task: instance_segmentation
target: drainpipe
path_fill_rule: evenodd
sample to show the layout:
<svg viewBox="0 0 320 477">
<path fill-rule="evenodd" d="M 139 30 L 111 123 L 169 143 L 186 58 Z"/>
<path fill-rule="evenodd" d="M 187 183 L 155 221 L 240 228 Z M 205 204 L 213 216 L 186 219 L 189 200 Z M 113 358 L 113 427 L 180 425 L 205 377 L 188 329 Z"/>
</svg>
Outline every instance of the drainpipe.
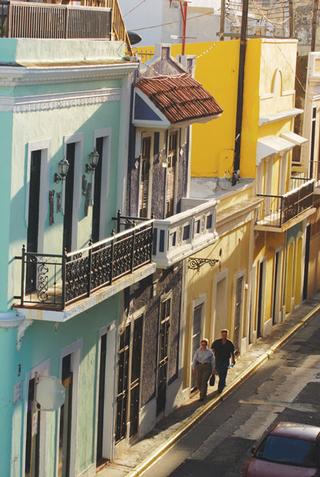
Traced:
<svg viewBox="0 0 320 477">
<path fill-rule="evenodd" d="M 241 138 L 243 117 L 243 105 L 244 87 L 245 65 L 246 54 L 247 38 L 248 16 L 249 0 L 243 0 L 242 11 L 242 16 L 240 40 L 239 65 L 238 79 L 237 98 L 236 132 L 235 136 L 234 159 L 233 168 L 232 185 L 236 185 L 239 179 L 240 169 L 241 142 Z"/>
<path fill-rule="evenodd" d="M 188 3 L 187 1 L 181 2 L 180 0 L 180 7 L 182 19 L 182 47 L 181 54 L 184 55 L 185 55 L 186 45 L 186 39 L 187 21 L 188 7 Z"/>
</svg>

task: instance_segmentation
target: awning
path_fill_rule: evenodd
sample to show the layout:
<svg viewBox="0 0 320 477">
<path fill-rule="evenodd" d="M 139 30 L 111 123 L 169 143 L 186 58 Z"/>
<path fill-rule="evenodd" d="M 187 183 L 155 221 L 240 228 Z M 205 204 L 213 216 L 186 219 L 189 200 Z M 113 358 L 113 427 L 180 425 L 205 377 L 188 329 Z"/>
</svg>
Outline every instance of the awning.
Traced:
<svg viewBox="0 0 320 477">
<path fill-rule="evenodd" d="M 281 153 L 289 150 L 293 148 L 295 144 L 292 142 L 282 138 L 278 136 L 266 136 L 258 140 L 257 146 L 257 150 L 256 161 L 258 166 L 263 158 Z"/>
<path fill-rule="evenodd" d="M 291 131 L 288 131 L 281 134 L 281 137 L 293 143 L 295 146 L 298 145 L 300 146 L 305 143 L 308 142 L 308 139 L 295 133 Z"/>
</svg>

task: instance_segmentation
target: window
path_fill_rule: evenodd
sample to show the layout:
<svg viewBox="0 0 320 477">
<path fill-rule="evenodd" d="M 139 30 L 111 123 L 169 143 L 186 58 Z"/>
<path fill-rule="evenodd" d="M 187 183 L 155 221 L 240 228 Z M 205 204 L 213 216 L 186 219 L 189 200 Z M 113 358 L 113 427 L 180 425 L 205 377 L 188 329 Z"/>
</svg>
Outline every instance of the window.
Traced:
<svg viewBox="0 0 320 477">
<path fill-rule="evenodd" d="M 166 189 L 166 217 L 172 216 L 175 212 L 175 205 L 176 173 L 176 168 L 178 157 L 178 151 L 179 135 L 178 131 L 173 131 L 169 133 L 168 144 L 168 149 L 167 158 L 168 164 L 167 168 Z"/>
<path fill-rule="evenodd" d="M 187 225 L 183 227 L 183 239 L 184 241 L 189 239 L 190 237 L 190 225 Z"/>
<path fill-rule="evenodd" d="M 144 218 L 148 217 L 149 213 L 149 203 L 150 191 L 149 191 L 151 183 L 150 179 L 151 167 L 151 136 L 147 136 L 142 138 L 142 151 L 140 165 L 140 173 L 139 196 L 139 216 Z"/>
<path fill-rule="evenodd" d="M 309 467 L 317 467 L 317 453 L 319 452 L 315 442 L 281 436 L 269 435 L 263 442 L 256 454 L 255 457 L 261 459 L 273 462 L 298 466 Z"/>
<path fill-rule="evenodd" d="M 195 225 L 195 233 L 198 234 L 200 233 L 200 219 L 198 220 L 196 220 Z"/>
<path fill-rule="evenodd" d="M 170 234 L 170 247 L 172 247 L 176 246 L 176 231 Z"/>
<path fill-rule="evenodd" d="M 207 230 L 212 228 L 212 218 L 213 220 L 212 214 L 211 214 L 207 216 L 206 219 L 206 226 Z"/>
</svg>

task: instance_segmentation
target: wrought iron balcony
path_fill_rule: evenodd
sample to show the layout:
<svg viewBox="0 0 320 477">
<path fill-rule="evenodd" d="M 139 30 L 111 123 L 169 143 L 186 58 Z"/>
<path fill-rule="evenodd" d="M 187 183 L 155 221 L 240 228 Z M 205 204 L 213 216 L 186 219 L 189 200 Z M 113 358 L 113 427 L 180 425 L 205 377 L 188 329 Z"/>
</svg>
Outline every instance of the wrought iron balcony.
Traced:
<svg viewBox="0 0 320 477">
<path fill-rule="evenodd" d="M 21 0 L 0 0 L 0 36 L 12 38 L 43 38 L 60 39 L 71 38 L 118 40 L 126 41 L 128 52 L 132 53 L 130 41 L 124 24 L 119 5 L 117 0 L 92 1 L 89 6 L 85 5 L 89 2 L 81 2 L 81 5 L 30 2 Z"/>
<path fill-rule="evenodd" d="M 23 246 L 21 256 L 15 258 L 21 262 L 21 296 L 15 298 L 20 300 L 17 306 L 59 311 L 64 309 L 69 305 L 79 300 L 90 297 L 92 293 L 104 287 L 110 286 L 122 277 L 128 275 L 150 263 L 152 258 L 153 221 L 145 221 L 139 225 L 119 233 L 107 239 L 90 245 L 83 249 L 61 255 L 32 253 L 26 251 Z"/>
<path fill-rule="evenodd" d="M 153 259 L 159 268 L 167 268 L 207 246 L 212 243 L 217 239 L 216 224 L 216 200 L 211 200 L 189 208 L 169 218 L 154 221 Z M 185 206 L 192 205 L 192 199 L 184 199 Z"/>
<path fill-rule="evenodd" d="M 280 229 L 291 220 L 297 218 L 304 212 L 313 207 L 314 203 L 313 194 L 314 194 L 315 182 L 313 179 L 295 177 L 291 179 L 291 190 L 283 195 L 275 195 L 257 194 L 258 197 L 264 198 L 264 201 L 261 208 L 260 208 L 256 223 L 258 227 L 272 227 Z"/>
</svg>

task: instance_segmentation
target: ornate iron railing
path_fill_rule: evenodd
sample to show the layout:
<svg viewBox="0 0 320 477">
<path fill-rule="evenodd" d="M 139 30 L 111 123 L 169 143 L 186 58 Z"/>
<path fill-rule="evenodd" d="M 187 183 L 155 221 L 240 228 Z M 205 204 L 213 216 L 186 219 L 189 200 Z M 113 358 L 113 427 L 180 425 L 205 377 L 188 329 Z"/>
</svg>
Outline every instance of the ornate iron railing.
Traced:
<svg viewBox="0 0 320 477">
<path fill-rule="evenodd" d="M 315 180 L 311 179 L 298 177 L 291 177 L 291 190 L 287 193 L 283 195 L 277 195 L 257 194 L 257 196 L 265 199 L 259 211 L 256 223 L 259 225 L 277 227 L 282 227 L 287 222 L 313 206 L 314 201 L 313 196 L 315 184 Z"/>
<path fill-rule="evenodd" d="M 21 295 L 17 297 L 20 301 L 20 306 L 35 306 L 41 309 L 61 310 L 75 301 L 88 297 L 94 292 L 103 287 L 109 286 L 115 281 L 124 276 L 129 274 L 151 262 L 152 256 L 153 221 L 146 221 L 139 225 L 119 233 L 107 239 L 90 245 L 83 249 L 61 255 L 51 254 L 28 253 L 23 245 L 21 256 L 15 258 L 21 262 Z"/>
</svg>

